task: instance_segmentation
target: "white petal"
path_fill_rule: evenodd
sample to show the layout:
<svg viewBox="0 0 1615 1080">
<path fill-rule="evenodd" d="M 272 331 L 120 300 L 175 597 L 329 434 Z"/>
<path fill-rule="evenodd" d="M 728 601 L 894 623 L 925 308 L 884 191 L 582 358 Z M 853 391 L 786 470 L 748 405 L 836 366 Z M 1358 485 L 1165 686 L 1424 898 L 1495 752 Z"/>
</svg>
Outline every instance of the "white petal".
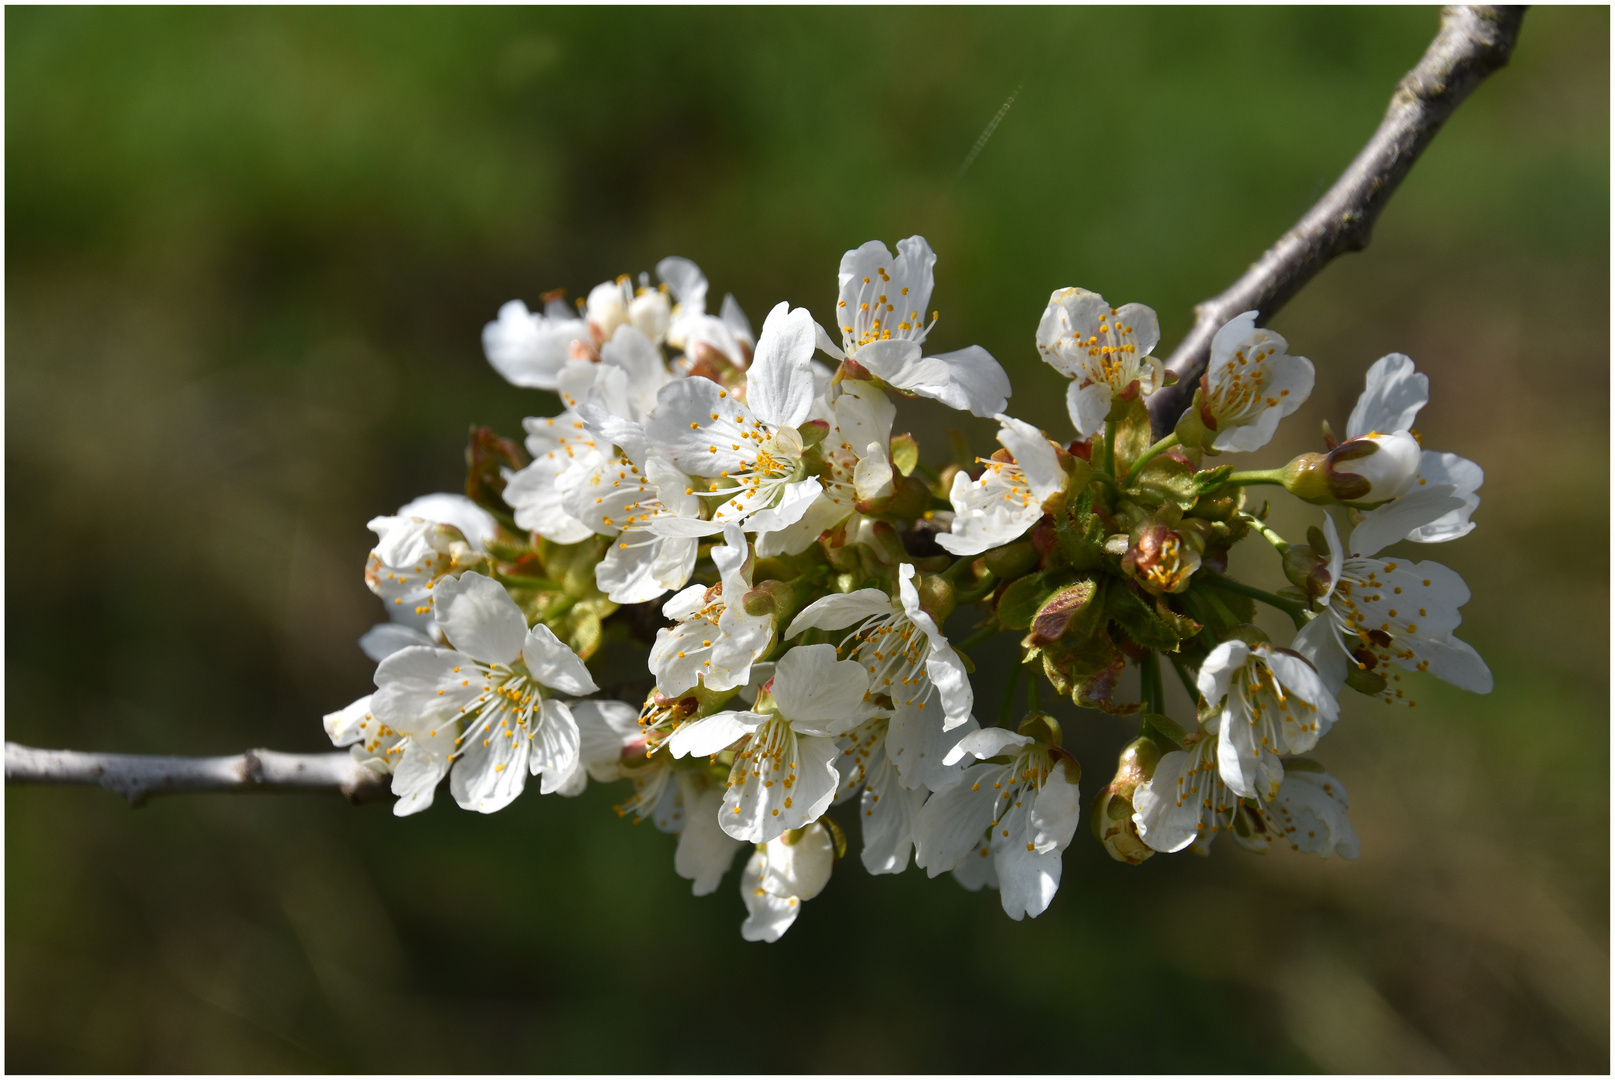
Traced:
<svg viewBox="0 0 1615 1080">
<path fill-rule="evenodd" d="M 1344 686 L 1348 662 L 1345 650 L 1334 627 L 1331 615 L 1327 611 L 1316 616 L 1297 633 L 1290 647 L 1311 662 L 1331 695 L 1336 697 Z"/>
<path fill-rule="evenodd" d="M 1389 354 L 1373 364 L 1366 375 L 1366 389 L 1360 397 L 1348 421 L 1346 438 L 1356 438 L 1374 431 L 1389 433 L 1411 429 L 1418 412 L 1428 402 L 1428 377 L 1415 371 L 1413 360 L 1402 354 Z"/>
<path fill-rule="evenodd" d="M 455 729 L 445 727 L 437 737 L 413 737 L 405 744 L 402 758 L 394 768 L 390 791 L 398 798 L 392 809 L 395 816 L 407 816 L 425 810 L 432 804 L 436 788 L 450 769 L 450 756 L 454 749 Z"/>
<path fill-rule="evenodd" d="M 646 424 L 646 433 L 658 453 L 684 472 L 695 475 L 715 477 L 724 472 L 736 473 L 745 470 L 749 458 L 733 448 L 734 439 L 725 440 L 708 430 L 713 424 L 720 423 L 751 429 L 752 414 L 746 405 L 708 379 L 696 377 L 674 380 L 661 388 L 655 408 Z M 709 418 L 714 411 L 720 414 L 720 422 Z"/>
<path fill-rule="evenodd" d="M 999 415 L 1000 427 L 997 438 L 1014 456 L 1033 491 L 1035 498 L 1041 503 L 1066 486 L 1067 477 L 1060 465 L 1055 448 L 1044 434 L 1034 426 L 1007 416 Z"/>
<path fill-rule="evenodd" d="M 334 746 L 341 747 L 358 742 L 365 734 L 365 728 L 373 724 L 380 725 L 371 714 L 371 695 L 366 695 L 341 710 L 328 714 L 324 718 L 324 727 Z"/>
<path fill-rule="evenodd" d="M 749 915 L 742 925 L 741 932 L 744 940 L 773 942 L 778 940 L 795 920 L 800 910 L 800 901 L 794 897 L 777 897 L 767 892 L 762 886 L 762 877 L 767 860 L 761 850 L 751 856 L 741 877 L 741 894 Z"/>
<path fill-rule="evenodd" d="M 1032 805 L 1028 819 L 1029 832 L 1028 839 L 1038 851 L 1062 851 L 1070 844 L 1079 823 L 1082 804 L 1079 785 L 1072 771 L 1070 759 L 1062 757 L 1055 764 Z"/>
<path fill-rule="evenodd" d="M 1202 663 L 1197 676 L 1197 689 L 1209 704 L 1216 705 L 1227 695 L 1230 680 L 1245 664 L 1249 658 L 1251 650 L 1247 644 L 1236 639 L 1230 639 L 1217 645 Z"/>
<path fill-rule="evenodd" d="M 541 685 L 573 695 L 583 695 L 597 692 L 598 688 L 581 659 L 546 626 L 540 623 L 533 626 L 527 633 L 522 654 L 530 673 Z"/>
<path fill-rule="evenodd" d="M 638 721 L 638 709 L 625 702 L 601 699 L 592 699 L 573 703 L 569 707 L 579 733 L 579 756 L 592 778 L 603 782 L 620 778 L 618 769 L 623 748 L 631 743 L 642 741 Z"/>
<path fill-rule="evenodd" d="M 1134 821 L 1141 839 L 1155 851 L 1174 852 L 1190 845 L 1197 838 L 1202 808 L 1189 786 L 1191 772 L 1199 762 L 1199 752 L 1171 751 L 1161 758 L 1150 780 L 1138 787 L 1133 800 L 1135 808 Z"/>
<path fill-rule="evenodd" d="M 819 644 L 790 649 L 778 660 L 772 693 L 781 713 L 799 734 L 834 735 L 850 729 L 877 711 L 868 704 L 869 678 L 864 668 L 855 660 L 838 660 L 835 645 Z"/>
<path fill-rule="evenodd" d="M 835 857 L 833 840 L 823 825 L 815 822 L 804 829 L 795 843 L 788 843 L 782 838 L 769 842 L 767 849 L 767 862 L 760 883 L 770 893 L 777 896 L 795 897 L 805 901 L 818 895 L 829 881 Z"/>
<path fill-rule="evenodd" d="M 572 712 L 565 703 L 552 699 L 543 702 L 542 709 L 537 716 L 537 729 L 532 733 L 529 766 L 532 773 L 541 777 L 541 794 L 547 794 L 557 790 L 565 784 L 580 762 L 580 733 Z"/>
<path fill-rule="evenodd" d="M 861 861 L 870 874 L 896 874 L 906 869 L 913 844 L 913 832 L 926 796 L 925 790 L 909 790 L 904 788 L 892 763 L 882 753 L 877 763 L 870 769 L 860 804 L 863 838 Z"/>
<path fill-rule="evenodd" d="M 1008 774 L 1006 766 L 978 763 L 965 770 L 955 783 L 932 795 L 922 807 L 915 829 L 915 862 L 932 877 L 953 869 L 964 857 L 982 843 L 985 831 L 992 821 L 998 792 L 992 785 Z"/>
<path fill-rule="evenodd" d="M 491 515 L 463 494 L 435 493 L 414 499 L 399 509 L 398 516 L 402 518 L 420 518 L 432 522 L 451 525 L 460 530 L 470 545 L 480 550 L 491 539 L 497 535 L 497 524 Z"/>
<path fill-rule="evenodd" d="M 375 625 L 360 638 L 358 644 L 367 657 L 378 663 L 399 650 L 414 646 L 430 647 L 434 643 L 429 635 L 412 627 L 395 623 L 384 623 Z"/>
<path fill-rule="evenodd" d="M 661 281 L 666 283 L 675 301 L 687 308 L 699 311 L 704 310 L 708 286 L 708 281 L 696 263 L 686 258 L 678 256 L 668 256 L 657 263 L 656 272 Z"/>
<path fill-rule="evenodd" d="M 1455 495 L 1452 488 L 1426 486 L 1415 488 L 1406 494 L 1367 513 L 1354 529 L 1349 542 L 1353 554 L 1365 556 L 1373 555 L 1385 547 L 1407 537 L 1453 513 L 1462 510 L 1465 504 L 1463 499 Z"/>
<path fill-rule="evenodd" d="M 1424 450 L 1421 456 L 1420 471 L 1420 487 L 1453 487 L 1455 495 L 1463 501 L 1462 506 L 1423 526 L 1413 529 L 1406 538 L 1417 542 L 1428 543 L 1446 542 L 1468 534 L 1475 527 L 1470 518 L 1480 501 L 1477 491 L 1483 485 L 1484 475 L 1480 465 L 1454 454 Z"/>
<path fill-rule="evenodd" d="M 815 346 L 815 324 L 805 308 L 790 309 L 782 302 L 769 313 L 765 320 L 752 363 L 747 371 L 747 403 L 757 418 L 772 426 L 794 428 L 807 420 L 813 404 L 813 383 L 809 366 Z"/>
<path fill-rule="evenodd" d="M 676 759 L 692 755 L 699 757 L 715 754 L 725 749 L 743 737 L 752 733 L 769 718 L 756 712 L 731 712 L 719 713 L 685 723 L 676 730 L 668 741 L 669 750 Z"/>
<path fill-rule="evenodd" d="M 1286 777 L 1285 784 L 1269 809 L 1269 820 L 1279 838 L 1290 844 L 1293 850 L 1315 853 L 1326 859 L 1334 853 L 1345 859 L 1356 859 L 1359 853 L 1359 842 L 1347 816 L 1348 805 L 1346 791 L 1338 780 L 1326 773 L 1292 770 Z"/>
<path fill-rule="evenodd" d="M 1084 386 L 1072 381 L 1067 390 L 1067 403 L 1069 417 L 1079 436 L 1086 438 L 1102 430 L 1111 406 L 1113 391 L 1109 384 L 1097 382 Z"/>
<path fill-rule="evenodd" d="M 763 844 L 789 830 L 802 827 L 821 816 L 833 800 L 839 780 L 833 762 L 840 752 L 832 738 L 796 737 L 781 720 L 772 722 L 786 728 L 778 742 L 781 753 L 779 761 L 758 761 L 755 745 L 769 736 L 768 725 L 760 726 L 749 748 L 736 756 L 735 771 L 745 770 L 745 779 L 727 788 L 719 821 L 723 830 L 736 839 Z"/>
<path fill-rule="evenodd" d="M 1062 849 L 1039 851 L 1030 837 L 1028 824 L 1029 808 L 1020 806 L 1007 812 L 992 831 L 991 845 L 1000 892 L 1000 901 L 1005 913 L 1018 922 L 1026 915 L 1035 917 L 1047 909 L 1057 892 L 1060 883 L 1062 866 Z"/>
<path fill-rule="evenodd" d="M 923 701 L 932 707 L 922 710 L 917 707 L 921 702 L 897 708 L 890 720 L 884 744 L 886 755 L 896 768 L 905 787 L 914 790 L 939 791 L 953 782 L 964 769 L 960 764 L 943 764 L 957 742 L 980 728 L 975 719 L 970 717 L 961 725 L 946 731 L 935 694 Z"/>
<path fill-rule="evenodd" d="M 893 614 L 897 606 L 885 592 L 877 589 L 863 589 L 848 593 L 832 593 L 817 600 L 802 610 L 792 621 L 784 634 L 784 638 L 792 638 L 808 629 L 834 630 L 852 626 L 874 616 Z"/>
<path fill-rule="evenodd" d="M 717 889 L 735 854 L 743 845 L 723 832 L 718 823 L 722 797 L 720 788 L 710 784 L 698 793 L 686 795 L 686 821 L 680 834 L 674 862 L 675 870 L 679 875 L 693 882 L 692 891 L 695 896 L 709 895 Z"/>
<path fill-rule="evenodd" d="M 944 765 L 952 765 L 963 759 L 967 754 L 983 760 L 998 756 L 1011 747 L 1017 748 L 1026 746 L 1034 741 L 1030 736 L 1019 734 L 1006 728 L 990 727 L 981 729 L 965 736 L 949 751 L 943 761 Z"/>
<path fill-rule="evenodd" d="M 1009 378 L 995 358 L 978 344 L 959 350 L 933 355 L 926 359 L 944 369 L 945 378 L 917 392 L 958 410 L 967 411 L 979 417 L 988 417 L 1001 413 L 1007 406 L 1012 390 Z"/>
<path fill-rule="evenodd" d="M 523 791 L 529 774 L 529 762 L 532 746 L 525 732 L 513 729 L 495 730 L 461 744 L 462 756 L 455 761 L 450 777 L 450 792 L 462 809 L 492 814 L 505 807 Z M 504 737 L 504 732 L 510 732 L 510 738 Z"/>
<path fill-rule="evenodd" d="M 786 484 L 778 502 L 772 507 L 748 514 L 745 518 L 745 527 L 760 536 L 784 529 L 800 520 L 821 496 L 824 490 L 817 479 L 807 479 Z M 720 516 L 724 509 L 739 502 L 739 497 L 720 507 Z"/>
</svg>

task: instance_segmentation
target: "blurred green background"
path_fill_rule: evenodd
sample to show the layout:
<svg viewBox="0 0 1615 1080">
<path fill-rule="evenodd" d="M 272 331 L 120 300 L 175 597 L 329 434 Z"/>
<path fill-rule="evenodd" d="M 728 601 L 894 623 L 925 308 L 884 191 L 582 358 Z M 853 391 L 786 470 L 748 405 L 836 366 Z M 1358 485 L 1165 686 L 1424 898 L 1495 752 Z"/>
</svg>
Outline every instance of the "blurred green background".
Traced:
<svg viewBox="0 0 1615 1080">
<path fill-rule="evenodd" d="M 1438 25 L 1435 9 L 10 10 L 6 17 L 6 738 L 44 747 L 202 754 L 327 748 L 319 717 L 367 691 L 372 667 L 353 642 L 381 613 L 361 579 L 369 516 L 459 483 L 466 426 L 553 413 L 553 397 L 504 386 L 481 357 L 478 332 L 501 304 L 690 256 L 758 322 L 780 298 L 829 317 L 842 250 L 923 232 L 939 252 L 937 349 L 982 343 L 1011 371 L 1018 416 L 1064 431 L 1063 384 L 1037 361 L 1032 332 L 1050 290 L 1073 284 L 1158 308 L 1168 346 L 1188 327 L 1192 303 L 1221 289 L 1308 207 L 1356 152 Z M 1315 447 L 1322 417 L 1342 427 L 1369 362 L 1400 349 L 1432 377 L 1424 444 L 1473 457 L 1488 471 L 1474 535 L 1420 555 L 1452 564 L 1474 588 L 1462 630 L 1497 672 L 1487 698 L 1424 682 L 1412 713 L 1354 697 L 1318 754 L 1348 786 L 1364 854 L 1355 864 L 1219 849 L 1123 867 L 1080 832 L 1051 910 L 1013 924 L 995 899 L 916 872 L 873 879 L 849 862 L 777 946 L 742 943 L 736 877 L 700 901 L 672 871 L 672 838 L 617 820 L 614 789 L 523 800 L 489 819 L 441 805 L 407 822 L 330 797 L 173 797 L 134 813 L 99 789 L 6 790 L 6 1067 L 11 1071 L 386 1070 L 1607 1071 L 1609 1067 L 1608 649 L 1609 11 L 1543 8 L 1529 12 L 1514 60 L 1463 105 L 1391 203 L 1368 250 L 1335 263 L 1273 323 L 1319 369 L 1318 391 L 1255 464 Z M 1064 718 L 1091 796 L 1108 777 L 1129 724 L 1072 710 Z M 916 402 L 900 416 L 940 458 L 946 410 Z M 979 133 L 1016 88 L 1016 103 L 968 172 L 958 170 Z M 1003 671 L 985 651 L 977 696 L 995 702 Z M 1244 572 L 1280 584 L 1270 553 L 1251 551 Z M 1299 534 L 1314 514 L 1285 502 L 1279 527 Z M 992 426 L 964 424 L 985 451 Z"/>
</svg>

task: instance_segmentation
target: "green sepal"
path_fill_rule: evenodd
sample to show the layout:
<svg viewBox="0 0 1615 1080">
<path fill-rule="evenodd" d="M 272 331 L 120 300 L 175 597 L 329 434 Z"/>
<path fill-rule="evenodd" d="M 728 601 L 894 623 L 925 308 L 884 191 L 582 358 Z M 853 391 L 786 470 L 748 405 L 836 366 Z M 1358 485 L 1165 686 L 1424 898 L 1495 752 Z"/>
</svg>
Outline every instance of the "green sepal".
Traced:
<svg viewBox="0 0 1615 1080">
<path fill-rule="evenodd" d="M 892 436 L 890 443 L 890 453 L 891 461 L 901 475 L 908 476 L 913 473 L 919 462 L 919 450 L 918 443 L 912 435 L 907 433 Z"/>
<path fill-rule="evenodd" d="M 1162 454 L 1148 462 L 1131 488 L 1143 495 L 1147 501 L 1152 499 L 1163 502 L 1169 502 L 1186 511 L 1195 505 L 1203 493 L 1198 479 L 1202 474 L 1196 473 L 1192 465 L 1168 454 Z"/>
<path fill-rule="evenodd" d="M 1113 406 L 1111 414 L 1122 413 L 1114 422 L 1115 437 L 1114 448 L 1116 474 L 1118 478 L 1125 477 L 1134 463 L 1154 444 L 1149 412 L 1142 399 L 1135 398 L 1124 403 L 1120 409 Z"/>
<path fill-rule="evenodd" d="M 1158 617 L 1153 608 L 1128 587 L 1106 589 L 1105 600 L 1106 613 L 1138 644 L 1144 648 L 1168 652 L 1176 652 L 1180 638 L 1172 629 Z"/>
</svg>

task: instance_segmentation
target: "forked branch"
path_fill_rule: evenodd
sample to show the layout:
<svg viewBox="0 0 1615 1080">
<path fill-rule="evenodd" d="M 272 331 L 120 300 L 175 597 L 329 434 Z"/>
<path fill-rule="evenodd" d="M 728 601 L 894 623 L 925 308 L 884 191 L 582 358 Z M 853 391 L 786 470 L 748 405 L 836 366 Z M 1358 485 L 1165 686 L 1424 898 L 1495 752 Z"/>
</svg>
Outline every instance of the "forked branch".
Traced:
<svg viewBox="0 0 1615 1080">
<path fill-rule="evenodd" d="M 1148 402 L 1157 437 L 1170 431 L 1188 406 L 1208 362 L 1212 337 L 1221 326 L 1244 311 L 1257 310 L 1262 325 L 1336 256 L 1365 248 L 1380 212 L 1445 121 L 1484 78 L 1509 62 L 1526 8 L 1463 5 L 1442 9 L 1441 29 L 1418 64 L 1399 82 L 1381 126 L 1329 191 L 1226 291 L 1196 306 L 1194 326 L 1166 362 L 1179 381 L 1154 393 Z"/>
<path fill-rule="evenodd" d="M 1171 429 L 1189 402 L 1207 363 L 1212 336 L 1231 317 L 1255 308 L 1263 323 L 1337 255 L 1366 247 L 1376 219 L 1394 191 L 1445 120 L 1486 76 L 1509 62 L 1525 8 L 1464 6 L 1443 8 L 1441 30 L 1418 65 L 1399 84 L 1383 122 L 1363 150 L 1324 197 L 1230 288 L 1197 306 L 1194 327 L 1167 362 L 1180 381 L 1154 394 L 1148 403 L 1158 436 Z M 49 751 L 5 744 L 6 783 L 102 785 L 139 806 L 154 794 L 188 792 L 333 791 L 355 802 L 381 798 L 388 793 L 388 779 L 360 766 L 347 753 L 287 754 L 255 749 L 239 756 L 199 758 Z"/>
</svg>

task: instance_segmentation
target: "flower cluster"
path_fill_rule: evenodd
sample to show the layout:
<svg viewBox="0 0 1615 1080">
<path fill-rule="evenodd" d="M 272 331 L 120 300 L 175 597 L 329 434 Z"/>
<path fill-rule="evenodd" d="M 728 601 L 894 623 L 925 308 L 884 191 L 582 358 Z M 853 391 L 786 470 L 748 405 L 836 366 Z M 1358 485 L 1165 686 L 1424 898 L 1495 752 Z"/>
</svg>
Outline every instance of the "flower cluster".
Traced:
<svg viewBox="0 0 1615 1080">
<path fill-rule="evenodd" d="M 1464 458 L 1422 450 L 1411 428 L 1428 383 L 1400 354 L 1377 362 L 1342 440 L 1276 469 L 1236 472 L 1219 455 L 1260 449 L 1313 388 L 1313 366 L 1247 312 L 1221 329 L 1192 405 L 1171 433 L 1154 440 L 1143 398 L 1172 380 L 1159 358 L 1156 313 L 1071 287 L 1054 292 L 1035 333 L 1043 359 L 1066 378 L 1074 441 L 1008 416 L 1009 378 L 981 347 L 928 355 L 935 255 L 920 236 L 889 249 L 875 240 L 843 256 L 832 322 L 781 302 L 757 332 L 731 296 L 709 314 L 707 278 L 688 259 L 665 258 L 650 276 L 601 283 L 573 308 L 555 296 L 537 313 L 512 300 L 483 331 L 487 358 L 511 384 L 554 392 L 563 411 L 526 420 L 524 445 L 479 428 L 472 435 L 465 495 L 429 495 L 369 524 L 378 537 L 364 574 L 389 616 L 359 642 L 377 665 L 374 693 L 325 718 L 331 740 L 391 780 L 398 816 L 426 810 L 443 780 L 458 806 L 491 814 L 537 780 L 540 793 L 579 794 L 591 782 L 629 785 L 618 812 L 678 837 L 673 865 L 699 895 L 714 892 L 744 846 L 753 849 L 739 876 L 746 939 L 777 941 L 845 856 L 853 817 L 869 873 L 950 872 L 965 888 L 995 887 L 1010 917 L 1038 916 L 1052 901 L 1081 814 L 1080 767 L 1039 698 L 1041 684 L 1076 705 L 1140 719 L 1113 779 L 1090 801 L 1093 832 L 1113 857 L 1132 863 L 1232 834 L 1242 846 L 1356 855 L 1344 786 L 1306 756 L 1335 722 L 1345 687 L 1409 705 L 1402 673 L 1425 672 L 1476 692 L 1491 689 L 1485 663 L 1454 634 L 1468 592 L 1455 573 L 1435 563 L 1376 557 L 1390 543 L 1448 541 L 1469 532 L 1482 472 Z M 914 438 L 894 431 L 894 397 L 921 397 L 998 421 L 1000 451 L 928 467 Z M 984 726 L 976 713 L 968 651 L 1001 631 L 1018 636 L 1029 707 Z M 1302 546 L 1280 538 L 1246 496 L 1267 483 L 1350 517 L 1347 541 L 1327 512 Z M 1270 541 L 1292 586 L 1270 593 L 1226 576 L 1230 548 L 1251 535 Z M 1162 672 L 1171 665 L 1199 706 L 1190 728 L 1167 718 Z M 1299 632 L 1281 647 L 1252 625 L 1257 600 L 1290 614 Z M 1121 688 L 1129 664 L 1139 670 L 1137 701 Z M 957 642 L 947 626 L 976 619 Z"/>
</svg>

